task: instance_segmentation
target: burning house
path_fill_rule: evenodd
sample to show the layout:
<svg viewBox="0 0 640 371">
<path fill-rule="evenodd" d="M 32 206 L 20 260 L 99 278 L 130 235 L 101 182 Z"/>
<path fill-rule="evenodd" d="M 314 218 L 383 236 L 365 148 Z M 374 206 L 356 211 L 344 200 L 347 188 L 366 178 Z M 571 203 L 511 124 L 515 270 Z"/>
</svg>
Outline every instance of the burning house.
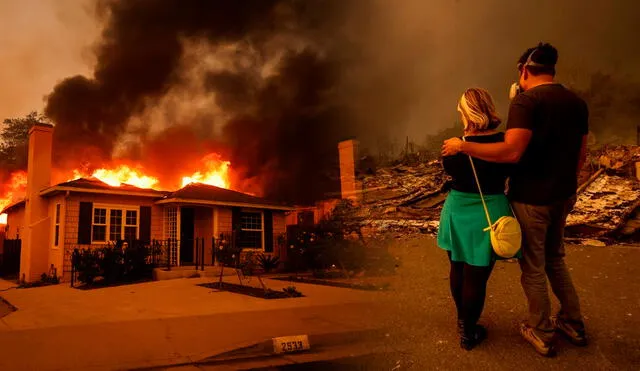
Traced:
<svg viewBox="0 0 640 371">
<path fill-rule="evenodd" d="M 194 240 L 203 238 L 209 241 L 222 235 L 230 236 L 234 228 L 238 233 L 233 233 L 237 246 L 277 255 L 281 253 L 276 245 L 277 237 L 285 232 L 285 212 L 294 209 L 280 203 L 207 184 L 192 182 L 175 191 L 160 190 L 123 184 L 108 184 L 96 178 L 82 178 L 51 185 L 53 125 L 38 124 L 29 131 L 29 151 L 25 198 L 6 207 L 1 213 L 7 213 L 6 239 L 21 241 L 20 265 L 20 277 L 27 281 L 37 280 L 42 273 L 55 272 L 59 276 L 68 277 L 71 270 L 71 252 L 77 248 L 101 246 L 116 240 L 137 240 L 149 242 L 153 240 L 170 240 L 175 242 L 170 264 L 175 266 L 192 264 L 196 261 Z M 212 249 L 204 249 L 204 262 L 212 262 Z"/>
</svg>

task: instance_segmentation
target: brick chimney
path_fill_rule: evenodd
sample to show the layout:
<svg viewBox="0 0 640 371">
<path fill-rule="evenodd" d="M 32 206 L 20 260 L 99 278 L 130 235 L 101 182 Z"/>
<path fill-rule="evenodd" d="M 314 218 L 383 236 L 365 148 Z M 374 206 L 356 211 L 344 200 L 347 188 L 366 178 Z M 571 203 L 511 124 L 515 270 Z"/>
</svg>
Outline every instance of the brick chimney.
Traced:
<svg viewBox="0 0 640 371">
<path fill-rule="evenodd" d="M 52 142 L 53 125 L 40 123 L 33 126 L 29 132 L 27 181 L 26 190 L 26 201 L 24 225 L 25 230 L 22 240 L 20 268 L 20 278 L 29 282 L 39 280 L 41 274 L 48 272 L 50 223 L 50 218 L 48 214 L 48 201 L 39 195 L 40 191 L 50 186 L 51 180 Z"/>
<path fill-rule="evenodd" d="M 343 141 L 338 144 L 340 167 L 341 195 L 342 199 L 349 199 L 356 203 L 359 202 L 361 194 L 361 187 L 359 183 L 356 179 L 356 172 L 358 157 L 358 151 L 359 143 L 356 139 Z"/>
</svg>

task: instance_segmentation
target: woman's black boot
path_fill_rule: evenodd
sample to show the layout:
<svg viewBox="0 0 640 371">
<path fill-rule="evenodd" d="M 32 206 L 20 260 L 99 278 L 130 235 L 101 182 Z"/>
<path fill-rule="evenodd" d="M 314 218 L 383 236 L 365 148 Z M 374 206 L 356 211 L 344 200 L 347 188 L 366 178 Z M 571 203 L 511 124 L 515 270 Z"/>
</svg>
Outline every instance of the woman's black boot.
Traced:
<svg viewBox="0 0 640 371">
<path fill-rule="evenodd" d="M 462 348 L 466 350 L 470 350 L 481 343 L 487 336 L 487 330 L 483 326 L 475 324 L 467 326 L 468 325 L 463 324 L 463 332 L 461 336 L 461 340 L 460 344 Z"/>
</svg>

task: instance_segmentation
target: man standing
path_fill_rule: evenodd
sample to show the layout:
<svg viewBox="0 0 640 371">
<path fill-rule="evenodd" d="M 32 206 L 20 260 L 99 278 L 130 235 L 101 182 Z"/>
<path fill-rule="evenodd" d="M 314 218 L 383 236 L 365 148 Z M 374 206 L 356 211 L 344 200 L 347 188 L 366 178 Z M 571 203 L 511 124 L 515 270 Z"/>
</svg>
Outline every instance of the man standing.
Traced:
<svg viewBox="0 0 640 371">
<path fill-rule="evenodd" d="M 588 110 L 585 102 L 572 92 L 554 81 L 558 52 L 551 44 L 541 44 L 524 52 L 518 61 L 519 85 L 513 87 L 504 142 L 490 144 L 466 142 L 453 138 L 444 142 L 442 155 L 451 155 L 461 152 L 483 160 L 516 164 L 509 182 L 508 192 L 515 214 L 521 225 L 523 233 L 523 257 L 520 261 L 522 273 L 521 282 L 528 300 L 530 318 L 521 325 L 520 333 L 541 355 L 550 356 L 555 354 L 552 341 L 555 330 L 566 335 L 572 343 L 582 346 L 587 343 L 578 297 L 564 259 L 565 254 L 563 236 L 567 216 L 575 204 L 578 176 L 586 158 L 586 143 L 588 131 Z M 553 292 L 561 304 L 561 311 L 551 318 L 551 306 L 547 286 L 547 277 L 550 281 Z"/>
</svg>

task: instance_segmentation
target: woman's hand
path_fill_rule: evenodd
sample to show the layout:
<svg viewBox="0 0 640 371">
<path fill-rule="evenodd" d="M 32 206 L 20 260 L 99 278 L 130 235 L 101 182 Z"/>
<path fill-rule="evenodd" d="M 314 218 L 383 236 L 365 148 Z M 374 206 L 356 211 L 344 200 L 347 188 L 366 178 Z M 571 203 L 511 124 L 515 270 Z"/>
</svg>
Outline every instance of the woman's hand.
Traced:
<svg viewBox="0 0 640 371">
<path fill-rule="evenodd" d="M 454 137 L 444 141 L 441 152 L 442 156 L 452 156 L 457 154 L 461 152 L 462 150 L 462 145 L 463 141 L 459 138 Z"/>
</svg>

